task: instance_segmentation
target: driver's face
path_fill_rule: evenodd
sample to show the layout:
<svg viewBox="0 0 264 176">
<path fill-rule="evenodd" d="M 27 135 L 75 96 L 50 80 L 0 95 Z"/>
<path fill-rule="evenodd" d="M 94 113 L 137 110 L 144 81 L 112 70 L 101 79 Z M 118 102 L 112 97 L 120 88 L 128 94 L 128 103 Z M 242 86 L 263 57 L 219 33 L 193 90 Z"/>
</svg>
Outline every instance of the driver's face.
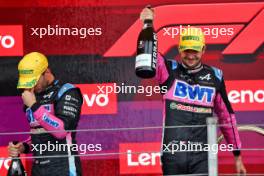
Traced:
<svg viewBox="0 0 264 176">
<path fill-rule="evenodd" d="M 196 67 L 197 66 L 198 66 L 201 61 L 202 56 L 204 52 L 204 50 L 203 50 L 199 52 L 195 50 L 187 49 L 189 50 L 185 50 L 181 52 L 180 51 L 180 56 L 183 63 L 184 64 L 189 68 L 191 69 Z"/>
<path fill-rule="evenodd" d="M 39 93 L 45 90 L 48 85 L 47 81 L 45 80 L 45 76 L 43 75 L 41 75 L 37 83 L 34 88 L 34 92 L 37 93 Z"/>
<path fill-rule="evenodd" d="M 24 89 L 23 92 L 24 90 L 33 91 L 35 93 L 39 93 L 43 91 L 47 88 L 48 84 L 48 82 L 45 77 L 45 73 L 41 75 L 37 83 L 33 88 L 29 89 Z"/>
</svg>

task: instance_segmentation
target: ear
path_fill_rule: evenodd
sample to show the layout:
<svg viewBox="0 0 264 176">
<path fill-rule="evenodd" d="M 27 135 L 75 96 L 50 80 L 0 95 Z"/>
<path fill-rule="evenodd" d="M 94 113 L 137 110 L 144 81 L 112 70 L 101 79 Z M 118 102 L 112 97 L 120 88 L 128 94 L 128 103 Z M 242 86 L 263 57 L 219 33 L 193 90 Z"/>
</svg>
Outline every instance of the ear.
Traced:
<svg viewBox="0 0 264 176">
<path fill-rule="evenodd" d="M 47 80 L 49 84 L 54 80 L 54 76 L 50 68 L 47 68 L 44 73 L 44 76 L 46 80 Z"/>
<path fill-rule="evenodd" d="M 180 47 L 177 47 L 179 55 L 180 54 L 182 54 L 180 53 L 184 51 L 180 51 Z"/>
<path fill-rule="evenodd" d="M 50 74 L 51 73 L 51 69 L 49 68 L 47 68 L 44 73 L 45 74 Z"/>
<path fill-rule="evenodd" d="M 204 54 L 206 49 L 206 46 L 204 45 L 202 50 L 202 54 Z"/>
<path fill-rule="evenodd" d="M 32 93 L 34 93 L 34 88 L 31 88 L 30 91 Z"/>
</svg>

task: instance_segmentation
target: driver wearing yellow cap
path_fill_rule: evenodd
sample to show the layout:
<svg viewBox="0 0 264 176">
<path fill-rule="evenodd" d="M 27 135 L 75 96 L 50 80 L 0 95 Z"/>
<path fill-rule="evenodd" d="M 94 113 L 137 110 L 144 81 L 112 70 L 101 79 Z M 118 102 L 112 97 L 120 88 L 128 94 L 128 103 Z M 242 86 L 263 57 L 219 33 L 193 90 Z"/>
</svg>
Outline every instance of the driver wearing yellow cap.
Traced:
<svg viewBox="0 0 264 176">
<path fill-rule="evenodd" d="M 48 69 L 48 62 L 47 58 L 43 54 L 36 52 L 32 52 L 32 53 L 25 55 L 21 61 L 19 63 L 18 68 L 19 76 L 19 80 L 17 86 L 18 89 L 30 89 L 36 86 L 38 81 L 42 75 L 45 71 L 49 71 L 50 72 L 50 69 Z M 53 81 L 54 78 L 49 78 L 44 80 L 47 81 L 44 83 L 49 84 L 46 82 L 50 81 Z M 50 74 L 49 77 L 54 77 L 52 76 L 54 75 Z M 42 84 L 42 79 L 38 82 L 41 82 Z M 42 90 L 37 90 L 40 91 Z"/>
<path fill-rule="evenodd" d="M 205 51 L 205 38 L 203 33 L 200 28 L 190 27 L 181 33 L 178 47 L 181 63 L 173 59 L 168 60 L 160 54 L 158 54 L 157 61 L 156 73 L 155 77 L 161 86 L 167 86 L 167 92 L 163 94 L 164 110 L 164 117 L 163 124 L 164 126 L 162 144 L 162 154 L 161 158 L 163 175 L 168 175 L 197 174 L 208 175 L 208 153 L 204 147 L 207 143 L 207 138 L 206 117 L 212 117 L 214 112 L 218 117 L 219 124 L 225 125 L 220 128 L 227 142 L 232 149 L 235 159 L 237 173 L 243 174 L 247 173 L 240 154 L 241 143 L 237 128 L 235 115 L 226 93 L 225 84 L 222 71 L 219 69 L 202 63 L 201 59 Z M 153 20 L 154 16 L 154 11 L 148 8 L 144 8 L 140 15 L 140 19 L 144 20 L 148 19 Z M 173 126 L 190 126 L 188 127 L 177 128 Z M 186 149 L 181 151 L 182 145 Z M 194 146 L 193 150 L 190 146 Z M 194 127 L 198 125 L 199 127 Z"/>
<path fill-rule="evenodd" d="M 60 83 L 60 81 L 56 80 L 49 66 L 46 56 L 38 52 L 31 52 L 23 57 L 23 58 L 18 65 L 19 78 L 17 88 L 23 90 L 22 97 L 25 113 L 31 128 L 31 137 L 27 141 L 21 142 L 15 145 L 11 142 L 9 144 L 8 149 L 10 157 L 16 157 L 21 153 L 31 153 L 38 158 L 34 159 L 32 170 L 32 176 L 59 176 L 57 175 L 64 176 L 81 176 L 81 165 L 79 157 L 73 156 L 78 154 L 78 151 L 72 149 L 71 144 L 76 144 L 75 133 L 67 130 L 76 130 L 79 121 L 83 99 L 80 89 L 69 83 Z M 62 144 L 68 147 L 59 148 L 61 151 L 53 150 L 48 150 L 50 145 Z M 55 155 L 68 155 L 68 157 L 46 157 Z M 41 150 L 40 145 L 45 145 L 47 150 Z"/>
</svg>

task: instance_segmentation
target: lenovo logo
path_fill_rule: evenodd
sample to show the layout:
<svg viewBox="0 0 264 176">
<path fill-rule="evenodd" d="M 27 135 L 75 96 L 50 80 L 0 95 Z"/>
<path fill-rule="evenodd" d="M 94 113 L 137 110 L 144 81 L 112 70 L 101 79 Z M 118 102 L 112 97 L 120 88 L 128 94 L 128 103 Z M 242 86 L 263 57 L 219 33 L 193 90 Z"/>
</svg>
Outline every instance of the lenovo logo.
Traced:
<svg viewBox="0 0 264 176">
<path fill-rule="evenodd" d="M 158 161 L 160 157 L 160 153 L 144 153 L 138 154 L 138 155 L 134 160 L 132 156 L 132 152 L 131 150 L 127 150 L 127 162 L 128 166 L 155 166 L 157 163 L 157 159 Z"/>
<path fill-rule="evenodd" d="M 110 88 L 114 86 L 114 83 L 107 83 L 103 84 L 81 84 L 75 85 L 80 88 L 83 96 L 83 100 L 82 113 L 83 115 L 90 114 L 113 114 L 117 113 L 117 94 L 113 92 L 107 92 L 101 91 L 100 87 L 105 87 Z"/>
<path fill-rule="evenodd" d="M 264 81 L 262 80 L 250 80 L 248 81 L 226 81 L 226 86 L 228 93 L 228 98 L 230 102 L 231 102 L 234 109 L 234 110 L 241 111 L 249 111 L 260 110 L 264 110 Z"/>
<path fill-rule="evenodd" d="M 120 163 L 120 173 L 123 174 L 132 174 L 157 173 L 161 173 L 160 152 L 160 143 L 128 143 L 124 144 L 120 144 L 119 147 L 119 151 L 122 153 L 127 153 L 119 155 Z"/>
<path fill-rule="evenodd" d="M 0 25 L 0 56 L 19 56 L 23 55 L 23 33 L 22 26 L 20 25 Z"/>
<path fill-rule="evenodd" d="M 264 3 L 251 3 L 229 3 L 207 4 L 169 5 L 154 8 L 156 19 L 153 21 L 159 38 L 159 51 L 163 54 L 178 43 L 177 37 L 171 37 L 171 34 L 175 32 L 179 27 L 179 24 L 188 26 L 189 25 L 197 26 L 211 31 L 210 35 L 206 36 L 206 44 L 225 44 L 227 45 L 222 54 L 252 54 L 262 45 L 264 38 L 264 33 L 262 33 L 264 17 Z M 128 56 L 132 56 L 135 52 L 135 44 L 139 33 L 142 28 L 142 22 L 138 19 L 117 41 L 104 55 L 105 57 Z M 218 34 L 223 34 L 215 37 L 216 29 L 218 29 Z M 170 35 L 164 35 L 166 30 L 166 34 L 170 33 Z M 172 26 L 169 28 L 166 26 Z"/>
<path fill-rule="evenodd" d="M 239 91 L 233 90 L 229 92 L 229 98 L 232 103 L 264 103 L 264 90 L 258 90 L 254 92 L 255 91 L 249 90 L 243 90 Z"/>
</svg>

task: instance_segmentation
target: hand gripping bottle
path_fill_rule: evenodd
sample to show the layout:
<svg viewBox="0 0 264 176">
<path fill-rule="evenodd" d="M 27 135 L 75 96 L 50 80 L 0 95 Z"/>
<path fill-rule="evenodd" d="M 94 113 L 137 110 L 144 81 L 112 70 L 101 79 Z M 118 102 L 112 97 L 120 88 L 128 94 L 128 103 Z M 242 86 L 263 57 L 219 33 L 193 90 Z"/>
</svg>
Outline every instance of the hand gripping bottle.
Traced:
<svg viewBox="0 0 264 176">
<path fill-rule="evenodd" d="M 137 52 L 135 64 L 135 71 L 137 76 L 141 78 L 151 78 L 155 76 L 156 72 L 157 53 L 158 49 L 157 35 L 153 27 L 153 20 L 147 19 L 145 20 L 144 21 L 144 25 L 142 30 L 139 35 L 137 42 Z"/>
<path fill-rule="evenodd" d="M 27 176 L 27 174 L 21 161 L 19 158 L 13 158 L 11 162 L 10 166 L 8 170 L 7 176 Z M 19 142 L 15 141 L 12 143 L 15 145 Z"/>
</svg>

